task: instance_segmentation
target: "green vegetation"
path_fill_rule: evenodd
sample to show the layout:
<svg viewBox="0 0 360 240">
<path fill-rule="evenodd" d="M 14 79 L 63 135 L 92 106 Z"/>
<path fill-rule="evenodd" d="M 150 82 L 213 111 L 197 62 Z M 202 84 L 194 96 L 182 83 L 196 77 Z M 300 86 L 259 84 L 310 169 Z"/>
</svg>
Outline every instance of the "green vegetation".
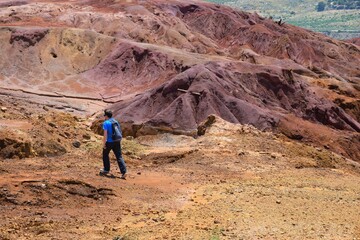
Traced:
<svg viewBox="0 0 360 240">
<path fill-rule="evenodd" d="M 212 229 L 212 234 L 211 232 L 210 240 L 218 240 L 222 239 L 220 238 L 221 232 L 224 230 L 219 228 L 220 227 L 214 227 L 216 228 Z"/>
<path fill-rule="evenodd" d="M 287 23 L 309 29 L 315 31 L 324 33 L 333 37 L 342 39 L 347 38 L 360 37 L 360 0 L 288 0 L 215 0 L 209 0 L 207 1 L 226 5 L 250 12 L 256 12 L 265 17 L 271 17 L 274 19 L 282 19 Z"/>
<path fill-rule="evenodd" d="M 318 12 L 326 10 L 325 9 L 326 4 L 323 2 L 319 2 L 317 6 L 317 10 Z"/>
<path fill-rule="evenodd" d="M 360 9 L 360 0 L 328 0 L 327 3 L 328 10 L 329 9 L 335 9 L 339 10 L 344 9 Z"/>
<path fill-rule="evenodd" d="M 331 11 L 315 12 L 308 14 L 306 18 L 303 16 L 295 16 L 287 20 L 287 22 L 297 26 L 301 26 L 305 28 L 320 32 L 337 32 L 335 31 L 342 32 L 360 32 L 360 11 L 356 10 L 336 11 L 335 10 Z"/>
</svg>

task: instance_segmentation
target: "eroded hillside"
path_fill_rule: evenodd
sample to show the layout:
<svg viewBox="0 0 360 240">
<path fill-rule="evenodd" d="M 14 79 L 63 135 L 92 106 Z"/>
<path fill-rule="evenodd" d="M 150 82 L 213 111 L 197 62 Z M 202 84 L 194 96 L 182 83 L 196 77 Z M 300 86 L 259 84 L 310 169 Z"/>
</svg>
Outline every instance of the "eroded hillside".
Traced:
<svg viewBox="0 0 360 240">
<path fill-rule="evenodd" d="M 258 129 L 282 132 L 289 136 L 327 146 L 333 150 L 356 160 L 360 158 L 358 151 L 359 147 L 359 102 L 360 50 L 357 45 L 332 39 L 316 33 L 227 7 L 196 1 L 56 1 L 6 1 L 0 9 L 1 43 L 0 73 L 1 87 L 5 89 L 13 89 L 54 97 L 64 97 L 113 103 L 110 107 L 122 121 L 126 133 L 133 136 L 163 132 L 176 132 L 194 135 L 198 126 L 210 114 L 215 114 L 230 122 L 255 125 Z M 322 142 L 310 133 L 318 129 L 317 125 L 325 125 L 324 132 L 316 133 L 327 136 L 334 132 L 340 138 L 331 143 Z M 352 147 L 342 143 L 348 135 L 352 140 Z"/>
</svg>

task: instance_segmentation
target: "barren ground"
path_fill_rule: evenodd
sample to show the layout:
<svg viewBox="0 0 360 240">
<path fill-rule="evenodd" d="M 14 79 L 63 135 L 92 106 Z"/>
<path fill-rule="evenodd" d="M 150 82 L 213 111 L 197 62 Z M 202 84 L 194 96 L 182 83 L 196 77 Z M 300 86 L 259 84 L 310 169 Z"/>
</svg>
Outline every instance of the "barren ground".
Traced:
<svg viewBox="0 0 360 240">
<path fill-rule="evenodd" d="M 1 206 L 0 239 L 360 239 L 360 167 L 357 163 L 324 149 L 288 140 L 284 136 L 259 131 L 252 127 L 227 123 L 219 119 L 199 138 L 168 134 L 123 139 L 123 151 L 129 174 L 127 180 L 121 180 L 117 165 L 112 155 L 112 174 L 108 177 L 99 176 L 98 171 L 102 167 L 101 152 L 101 138 L 82 126 L 87 125 L 80 119 L 73 127 L 83 133 L 90 134 L 90 139 L 82 140 L 79 148 L 69 147 L 64 155 L 49 157 L 13 158 L 0 160 L 0 198 Z M 31 123 L 36 117 L 36 111 L 24 121 L 20 112 L 12 115 L 20 119 L 9 121 L 14 124 L 21 121 Z M 0 127 L 4 128 L 11 126 L 2 119 Z M 63 116 L 57 111 L 50 111 L 46 113 Z M 29 124 L 18 131 L 29 131 Z M 46 134 L 37 136 L 46 141 Z M 51 135 L 57 135 L 57 129 Z"/>
</svg>

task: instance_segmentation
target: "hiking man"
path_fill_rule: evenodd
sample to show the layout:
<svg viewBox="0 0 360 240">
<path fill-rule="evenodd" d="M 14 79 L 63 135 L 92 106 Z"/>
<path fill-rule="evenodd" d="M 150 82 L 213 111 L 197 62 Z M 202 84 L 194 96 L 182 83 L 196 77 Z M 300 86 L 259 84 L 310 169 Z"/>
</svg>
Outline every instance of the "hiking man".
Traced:
<svg viewBox="0 0 360 240">
<path fill-rule="evenodd" d="M 109 154 L 112 149 L 116 157 L 119 167 L 122 179 L 126 179 L 126 171 L 127 173 L 126 166 L 124 160 L 122 156 L 121 145 L 121 141 L 122 137 L 120 124 L 113 118 L 113 114 L 111 110 L 105 110 L 104 113 L 105 120 L 103 124 L 104 135 L 103 142 L 103 164 L 104 168 L 100 170 L 100 174 L 108 174 L 110 171 L 110 165 Z"/>
</svg>

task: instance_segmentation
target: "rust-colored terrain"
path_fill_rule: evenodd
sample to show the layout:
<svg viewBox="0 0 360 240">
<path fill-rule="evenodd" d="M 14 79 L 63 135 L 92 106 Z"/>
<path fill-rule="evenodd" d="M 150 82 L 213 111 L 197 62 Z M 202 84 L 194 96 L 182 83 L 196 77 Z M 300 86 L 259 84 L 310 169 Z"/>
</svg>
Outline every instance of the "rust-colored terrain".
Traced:
<svg viewBox="0 0 360 240">
<path fill-rule="evenodd" d="M 0 239 L 304 239 L 360 239 L 360 189 L 359 185 L 360 141 L 360 48 L 356 39 L 347 42 L 332 39 L 320 34 L 227 7 L 198 1 L 155 0 L 151 1 L 114 0 L 86 1 L 23 1 L 0 1 L 0 4 L 0 194 L 2 220 L 0 224 Z M 96 175 L 101 165 L 101 113 L 106 108 L 112 109 L 122 125 L 124 133 L 123 151 L 129 170 L 127 181 L 120 180 L 116 164 L 112 162 L 113 174 L 109 178 Z"/>
</svg>

